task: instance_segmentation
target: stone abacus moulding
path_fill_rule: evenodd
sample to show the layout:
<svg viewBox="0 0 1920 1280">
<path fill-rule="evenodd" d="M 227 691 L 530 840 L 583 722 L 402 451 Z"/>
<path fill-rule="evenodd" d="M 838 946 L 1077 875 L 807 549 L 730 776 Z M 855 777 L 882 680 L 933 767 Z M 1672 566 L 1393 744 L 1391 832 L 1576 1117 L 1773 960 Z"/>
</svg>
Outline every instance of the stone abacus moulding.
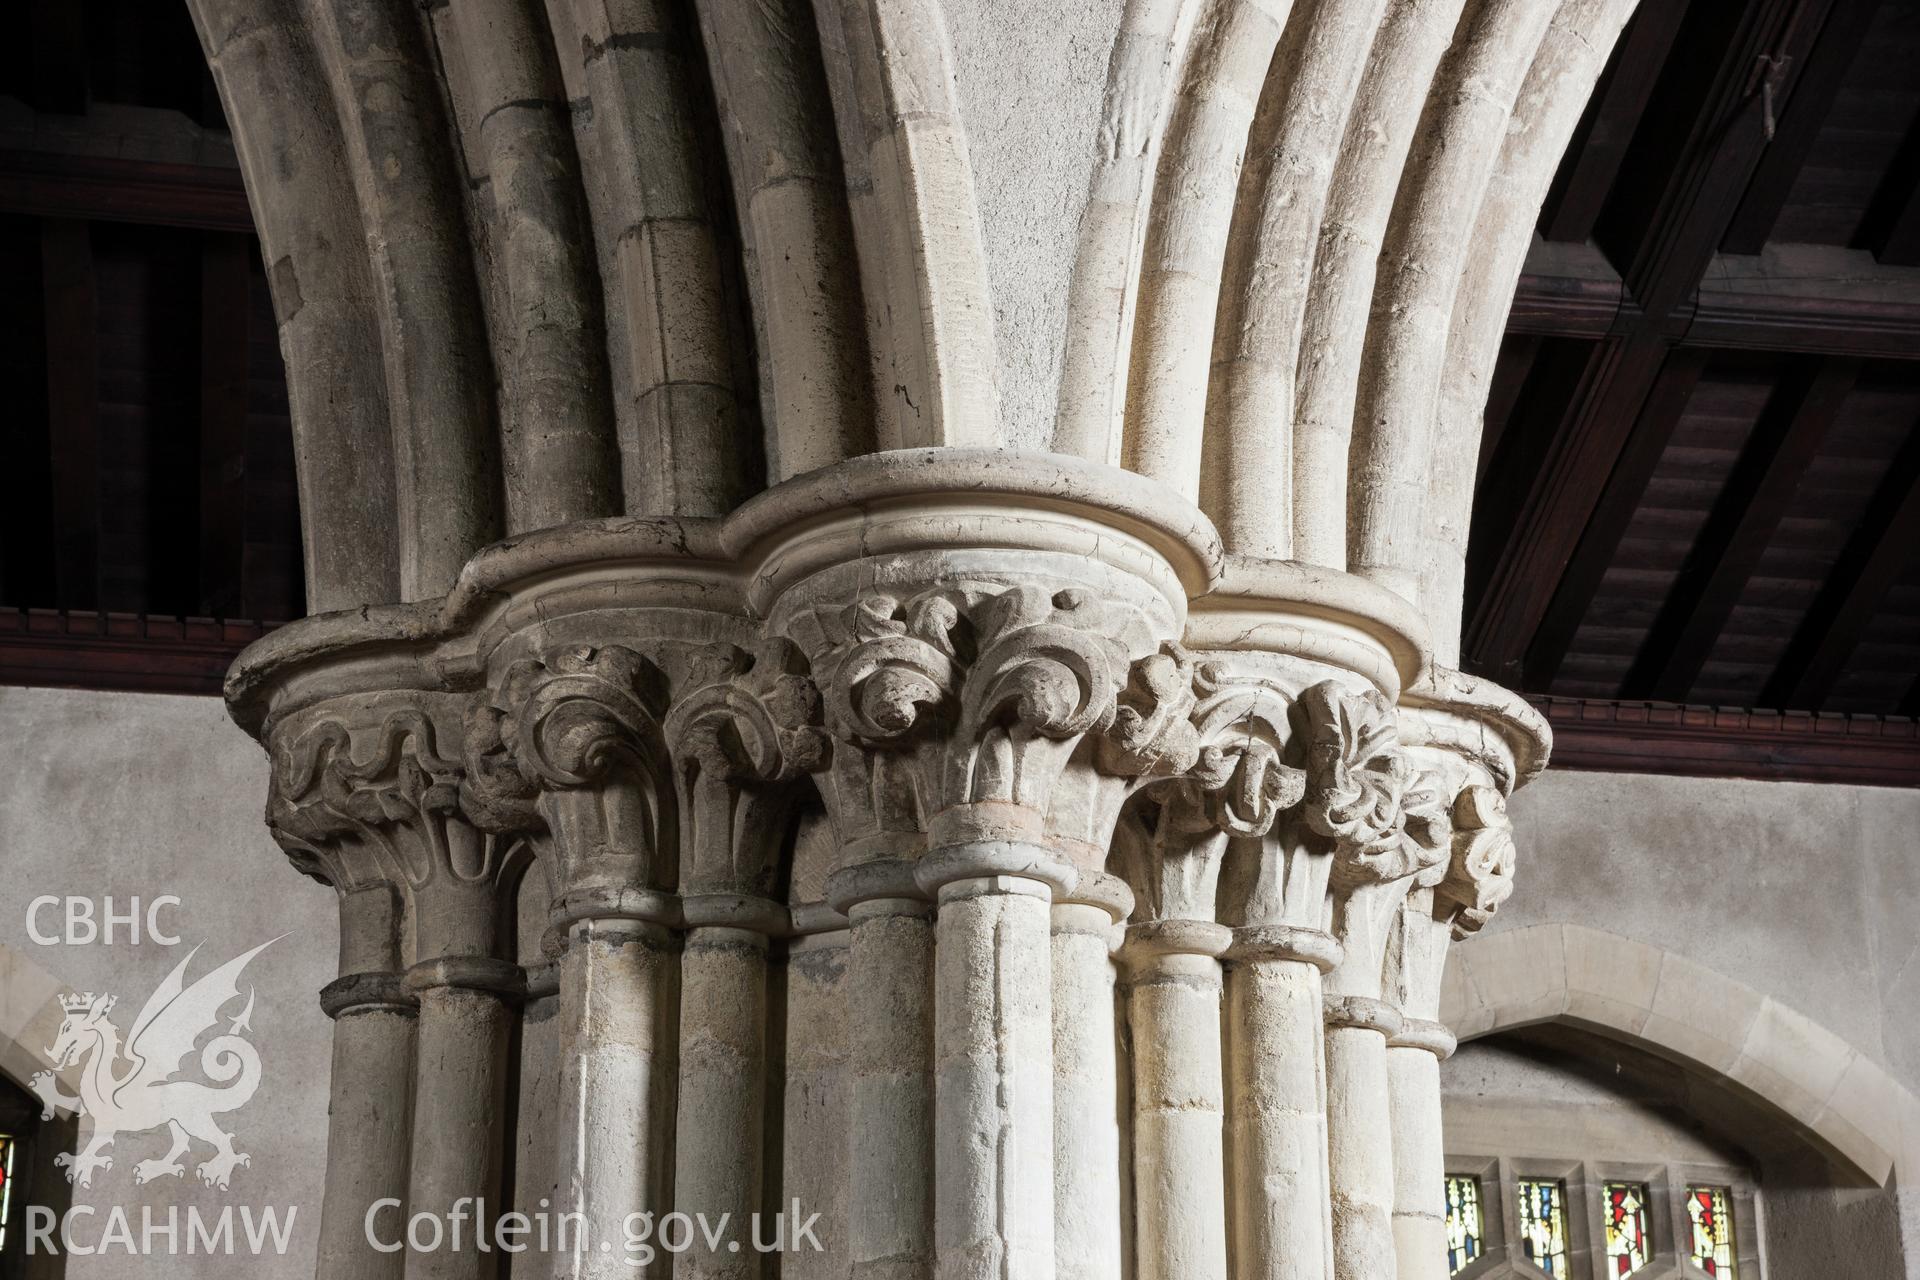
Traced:
<svg viewBox="0 0 1920 1280">
<path fill-rule="evenodd" d="M 1434 1142 L 1390 1143 L 1401 1126 L 1438 1124 L 1426 1070 L 1452 1043 L 1434 1020 L 1440 957 L 1510 892 L 1513 856 L 1503 797 L 1545 763 L 1545 726 L 1512 695 L 1434 666 L 1423 620 L 1402 598 L 1358 576 L 1225 554 L 1202 513 L 1138 474 L 1055 455 L 945 447 L 866 455 L 776 486 L 719 519 L 608 518 L 543 530 L 481 550 L 444 599 L 314 617 L 275 632 L 244 653 L 227 680 L 229 709 L 275 756 L 271 819 L 298 866 L 340 890 L 344 923 L 361 929 L 384 891 L 383 939 L 343 951 L 342 981 L 390 972 L 419 1005 L 419 1071 L 451 1072 L 484 1085 L 457 1115 L 424 1077 L 411 1142 L 369 1157 L 421 1205 L 499 1194 L 501 1136 L 486 1120 L 526 984 L 503 935 L 523 868 L 544 876 L 550 906 L 543 944 L 559 1002 L 561 1207 L 610 1232 L 631 1213 L 702 1207 L 748 1215 L 767 1192 L 768 978 L 774 940 L 846 930 L 846 994 L 864 1055 L 903 1067 L 854 1074 L 849 1249 L 856 1262 L 913 1255 L 942 1275 L 997 1257 L 1016 1275 L 1052 1275 L 1061 1242 L 1119 1240 L 1121 1169 L 1054 1124 L 1054 1110 L 1108 1115 L 1130 1070 L 1135 1177 L 1177 1199 L 1135 1212 L 1132 1246 L 1143 1276 L 1227 1276 L 1228 1258 L 1299 1257 L 1308 1279 L 1384 1265 L 1400 1222 L 1427 1231 L 1413 1196 Z M 1127 976 L 1134 1046 L 1124 1064 L 1088 1047 L 1112 1042 L 1110 948 Z M 782 864 L 801 814 L 818 827 L 806 874 Z M 335 1104 L 374 1085 L 343 1058 Z M 351 1234 L 331 1210 L 322 1232 L 351 1254 Z M 734 1262 L 714 1251 L 695 1270 L 725 1276 Z M 724 1133 L 696 1122 L 722 1112 L 742 1122 Z M 1284 1173 L 1290 1196 L 1258 1194 Z"/>
</svg>

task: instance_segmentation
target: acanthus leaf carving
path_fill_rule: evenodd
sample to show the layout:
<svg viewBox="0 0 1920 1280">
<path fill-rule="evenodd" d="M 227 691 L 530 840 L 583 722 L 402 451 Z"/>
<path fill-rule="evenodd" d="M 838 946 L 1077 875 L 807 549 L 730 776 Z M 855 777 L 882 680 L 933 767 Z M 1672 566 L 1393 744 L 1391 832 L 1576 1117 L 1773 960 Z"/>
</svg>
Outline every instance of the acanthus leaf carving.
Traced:
<svg viewBox="0 0 1920 1280">
<path fill-rule="evenodd" d="M 927 592 L 905 601 L 889 595 L 862 596 L 822 621 L 830 627 L 836 656 L 826 694 L 829 722 L 837 735 L 865 743 L 887 742 L 910 733 L 928 710 L 941 707 L 953 696 L 957 679 L 953 635 L 960 619 L 956 605 L 941 592 Z"/>
<path fill-rule="evenodd" d="M 473 808 L 491 820 L 520 825 L 553 853 L 545 862 L 557 893 L 583 875 L 607 888 L 629 883 L 654 887 L 669 881 L 674 842 L 673 776 L 661 724 L 669 696 L 665 674 L 646 655 L 624 646 L 569 645 L 513 662 L 499 679 L 490 707 L 469 717 L 467 745 Z"/>
<path fill-rule="evenodd" d="M 290 737 L 274 739 L 268 825 L 285 846 L 302 851 L 295 864 L 344 890 L 381 879 L 420 887 L 441 877 L 467 883 L 487 882 L 501 872 L 502 851 L 496 842 L 471 826 L 462 799 L 465 771 L 461 760 L 441 753 L 434 719 L 417 707 L 403 706 L 364 720 L 357 714 L 322 714 Z"/>
<path fill-rule="evenodd" d="M 788 815 L 798 795 L 794 782 L 826 762 L 828 743 L 822 724 L 822 698 L 807 672 L 807 661 L 793 643 L 777 637 L 763 640 L 749 650 L 726 642 L 705 647 L 692 663 L 687 689 L 676 699 L 663 725 L 674 755 L 683 842 L 682 887 L 687 892 L 771 893 Z"/>
<path fill-rule="evenodd" d="M 1288 759 L 1294 752 L 1292 703 L 1281 690 L 1263 680 L 1235 678 L 1220 662 L 1204 662 L 1195 674 L 1198 699 L 1194 717 L 1202 748 L 1189 785 L 1194 803 L 1203 807 L 1209 823 L 1230 836 L 1240 838 L 1265 836 L 1284 812 L 1300 804 L 1306 795 L 1307 773 Z"/>
<path fill-rule="evenodd" d="M 1354 695 L 1328 680 L 1305 689 L 1299 699 L 1307 733 L 1306 768 L 1308 785 L 1303 816 L 1310 829 L 1336 842 L 1335 878 L 1345 884 L 1388 883 L 1422 872 L 1445 859 L 1451 821 L 1438 775 L 1417 771 L 1399 743 L 1392 704 L 1374 690 Z"/>
<path fill-rule="evenodd" d="M 1122 644 L 1107 631 L 1098 604 L 1074 588 L 1051 592 L 1032 584 L 1020 584 L 983 599 L 971 611 L 978 654 L 967 667 L 961 686 L 959 718 L 946 748 L 940 790 L 941 806 L 1003 801 L 1040 811 L 1075 744 L 1089 733 L 1106 729 L 1114 722 L 1129 664 Z"/>
<path fill-rule="evenodd" d="M 1118 694 L 1112 723 L 1097 743 L 1100 766 L 1111 775 L 1134 778 L 1177 777 L 1193 771 L 1201 762 L 1201 734 L 1193 719 L 1196 706 L 1195 671 L 1191 656 L 1179 645 L 1168 641 L 1156 652 L 1137 659 L 1129 666 L 1126 683 Z"/>
<path fill-rule="evenodd" d="M 1512 825 L 1503 796 L 1496 788 L 1477 784 L 1464 787 L 1453 802 L 1451 854 L 1445 877 L 1435 889 L 1435 913 L 1451 921 L 1456 940 L 1478 932 L 1513 892 L 1517 852 Z"/>
</svg>

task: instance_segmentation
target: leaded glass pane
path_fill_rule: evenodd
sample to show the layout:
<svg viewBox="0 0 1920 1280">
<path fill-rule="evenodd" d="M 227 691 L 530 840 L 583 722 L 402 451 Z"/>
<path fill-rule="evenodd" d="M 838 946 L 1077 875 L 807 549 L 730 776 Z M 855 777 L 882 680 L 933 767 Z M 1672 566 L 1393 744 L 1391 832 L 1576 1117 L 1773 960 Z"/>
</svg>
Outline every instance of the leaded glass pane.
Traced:
<svg viewBox="0 0 1920 1280">
<path fill-rule="evenodd" d="M 1651 1246 L 1648 1240 L 1646 1215 L 1647 1189 L 1643 1183 L 1609 1183 L 1604 1184 L 1606 1215 L 1606 1252 L 1609 1277 L 1625 1277 L 1646 1264 L 1651 1254 Z"/>
<path fill-rule="evenodd" d="M 1451 1176 L 1446 1179 L 1446 1217 L 1449 1275 L 1456 1275 L 1481 1256 L 1483 1245 L 1483 1220 L 1478 1179 Z"/>
<path fill-rule="evenodd" d="M 11 1135 L 0 1134 L 0 1251 L 5 1251 L 11 1212 L 11 1197 L 14 1167 L 15 1141 Z"/>
<path fill-rule="evenodd" d="M 1735 1250 L 1730 1198 L 1725 1187 L 1689 1187 L 1687 1203 L 1691 1227 L 1691 1262 L 1709 1276 L 1731 1280 L 1735 1277 Z"/>
<path fill-rule="evenodd" d="M 1519 1236 L 1524 1254 L 1533 1265 L 1552 1276 L 1565 1277 L 1570 1274 L 1569 1267 L 1565 1209 L 1566 1195 L 1564 1182 L 1520 1179 L 1517 1186 Z"/>
</svg>

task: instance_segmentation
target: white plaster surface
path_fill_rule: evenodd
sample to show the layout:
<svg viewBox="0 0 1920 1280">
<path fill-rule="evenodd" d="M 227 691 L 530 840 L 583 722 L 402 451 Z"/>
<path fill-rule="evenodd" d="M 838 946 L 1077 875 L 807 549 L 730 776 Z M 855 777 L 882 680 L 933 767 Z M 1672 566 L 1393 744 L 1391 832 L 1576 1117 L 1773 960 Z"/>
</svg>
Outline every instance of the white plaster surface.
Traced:
<svg viewBox="0 0 1920 1280">
<path fill-rule="evenodd" d="M 944 8 L 981 219 L 995 321 L 998 391 L 1009 446 L 1045 449 L 1052 430 L 1066 330 L 1069 285 L 1082 213 L 1087 205 L 1110 53 L 1120 24 L 1124 0 L 1051 0 L 1039 22 L 1029 0 L 951 0 Z"/>
<path fill-rule="evenodd" d="M 1920 1031 L 1910 1013 L 1920 982 L 1914 963 L 1920 944 L 1914 913 L 1920 872 L 1913 864 L 1913 833 L 1920 828 L 1920 793 L 1880 788 L 1550 771 L 1511 801 L 1521 859 L 1517 891 L 1488 928 L 1489 935 L 1541 923 L 1579 923 L 1661 948 L 1775 998 L 1889 1067 L 1910 1088 L 1920 1089 Z"/>
<path fill-rule="evenodd" d="M 112 1208 L 123 1207 L 137 1233 L 145 1206 L 163 1223 L 171 1206 L 184 1218 L 190 1205 L 209 1221 L 227 1205 L 242 1206 L 295 1212 L 287 1256 L 250 1256 L 138 1257 L 122 1252 L 63 1258 L 69 1280 L 189 1276 L 206 1279 L 311 1275 L 323 1179 L 331 1024 L 318 1008 L 317 990 L 333 977 L 337 926 L 332 892 L 293 873 L 261 821 L 267 771 L 264 753 L 229 721 L 218 699 L 0 687 L 0 867 L 0 941 L 75 991 L 112 991 L 120 998 L 111 1018 L 125 1033 L 153 989 L 195 944 L 204 944 L 188 971 L 188 981 L 271 937 L 287 934 L 250 963 L 242 981 L 257 991 L 250 1038 L 262 1059 L 262 1080 L 252 1101 L 222 1119 L 252 1163 L 236 1171 L 228 1192 L 201 1186 L 192 1169 L 207 1153 L 197 1146 L 184 1176 L 134 1186 L 133 1164 L 165 1153 L 166 1131 L 122 1135 L 110 1150 L 115 1164 L 73 1199 L 98 1211 L 74 1227 L 79 1244 L 98 1244 Z M 37 944 L 29 936 L 26 911 L 36 896 L 69 894 L 113 899 L 117 908 L 170 893 L 182 900 L 160 918 L 182 940 L 178 946 Z M 40 916 L 42 933 L 56 928 L 57 910 Z"/>
</svg>

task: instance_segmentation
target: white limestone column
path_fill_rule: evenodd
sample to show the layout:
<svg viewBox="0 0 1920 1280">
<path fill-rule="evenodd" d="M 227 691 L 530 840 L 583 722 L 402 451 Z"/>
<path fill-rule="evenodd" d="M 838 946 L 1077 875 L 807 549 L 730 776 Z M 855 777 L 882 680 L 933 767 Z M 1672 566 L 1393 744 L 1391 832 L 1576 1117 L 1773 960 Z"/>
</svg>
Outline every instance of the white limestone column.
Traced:
<svg viewBox="0 0 1920 1280">
<path fill-rule="evenodd" d="M 849 918 L 848 977 L 852 1136 L 848 1225 L 853 1276 L 866 1280 L 924 1280 L 934 1274 L 934 1172 L 928 1159 L 934 1143 L 934 928 L 931 905 L 916 885 L 911 861 L 884 859 L 843 868 L 829 879 L 829 901 Z"/>
<path fill-rule="evenodd" d="M 372 1249 L 364 1226 L 367 1208 L 384 1199 L 404 1201 L 407 1193 L 417 1000 L 407 989 L 399 970 L 399 897 L 392 884 L 375 883 L 342 893 L 340 904 L 341 936 L 340 977 L 321 990 L 321 1006 L 334 1023 L 328 1118 L 328 1159 L 319 1233 L 317 1276 L 322 1280 L 399 1280 L 405 1257 Z M 405 1215 L 381 1222 L 384 1229 Z"/>
<path fill-rule="evenodd" d="M 1396 1274 L 1393 1217 L 1395 1199 L 1394 1132 L 1387 1063 L 1387 1041 L 1401 1029 L 1399 1013 L 1379 998 L 1334 994 L 1326 999 L 1326 1049 L 1329 1145 L 1329 1173 L 1334 1274 L 1337 1280 L 1383 1280 Z"/>
<path fill-rule="evenodd" d="M 1388 1045 L 1387 1054 L 1391 1115 L 1394 1137 L 1395 1192 L 1393 1230 L 1399 1280 L 1448 1280 L 1445 1210 L 1445 1161 L 1439 1064 L 1454 1051 L 1455 1038 L 1442 1024 L 1431 1020 L 1403 1018 L 1401 1029 Z"/>
<path fill-rule="evenodd" d="M 1481 768 L 1455 768 L 1469 780 L 1453 797 L 1449 862 L 1423 872 L 1399 909 L 1384 961 L 1383 991 L 1396 1005 L 1403 1020 L 1387 1051 L 1394 1130 L 1395 1195 L 1394 1228 L 1399 1280 L 1446 1280 L 1445 1167 L 1439 1064 L 1454 1051 L 1456 1037 L 1437 1020 L 1446 957 L 1452 939 L 1478 930 L 1512 890 L 1513 842 L 1500 791 L 1481 783 L 1489 776 Z M 1446 767 L 1449 754 L 1422 747 L 1421 758 L 1436 771 Z M 1438 719 L 1441 712 L 1426 712 L 1413 726 L 1416 733 Z"/>
<path fill-rule="evenodd" d="M 1132 894 L 1118 878 L 1100 875 L 1052 906 L 1052 975 L 1055 1259 L 1057 1280 L 1110 1280 L 1123 1274 L 1124 1256 L 1115 1004 L 1114 944 L 1116 927 L 1132 912 Z"/>
<path fill-rule="evenodd" d="M 1072 885 L 1070 868 L 1046 880 L 1019 871 L 1057 865 L 1048 850 L 1009 842 L 987 841 L 939 848 L 923 858 L 916 872 L 921 887 L 937 895 L 934 980 L 935 1008 L 934 1062 L 935 1276 L 942 1280 L 1053 1280 L 1053 1077 L 1050 914 L 1055 884 Z"/>
<path fill-rule="evenodd" d="M 1133 1051 L 1133 1145 L 1136 1198 L 1136 1274 L 1139 1280 L 1227 1280 L 1227 1252 L 1221 1028 L 1222 971 L 1218 958 L 1231 945 L 1232 931 L 1222 925 L 1196 920 L 1164 920 L 1130 926 L 1122 956 L 1129 969 L 1129 1012 Z"/>
<path fill-rule="evenodd" d="M 679 1080 L 674 1192 L 675 1208 L 691 1217 L 704 1214 L 711 1225 L 727 1214 L 728 1228 L 709 1241 L 696 1231 L 692 1249 L 674 1259 L 673 1275 L 690 1280 L 748 1280 L 761 1274 L 766 1260 L 752 1249 L 751 1216 L 762 1208 L 768 1000 L 768 935 L 780 928 L 781 908 L 771 901 L 711 894 L 688 898 L 685 909 L 690 926 L 681 963 Z"/>
<path fill-rule="evenodd" d="M 658 896 L 653 919 L 601 911 L 574 919 L 563 901 L 554 922 L 567 930 L 567 947 L 559 962 L 561 1094 L 554 1121 L 559 1132 L 556 1214 L 577 1212 L 587 1224 L 548 1259 L 554 1280 L 609 1280 L 617 1276 L 665 1276 L 669 1269 L 662 1261 L 643 1269 L 629 1265 L 623 1244 L 626 1219 L 636 1212 L 664 1215 L 672 1114 L 675 956 L 679 938 L 661 922 L 671 914 L 665 896 Z M 601 1250 L 601 1240 L 613 1241 L 613 1249 Z"/>
<path fill-rule="evenodd" d="M 1233 1200 L 1233 1280 L 1329 1280 L 1332 1270 L 1328 1161 L 1327 1096 L 1322 975 L 1340 960 L 1339 943 L 1322 930 L 1270 925 L 1237 927 L 1226 960 L 1230 1181 Z"/>
</svg>

